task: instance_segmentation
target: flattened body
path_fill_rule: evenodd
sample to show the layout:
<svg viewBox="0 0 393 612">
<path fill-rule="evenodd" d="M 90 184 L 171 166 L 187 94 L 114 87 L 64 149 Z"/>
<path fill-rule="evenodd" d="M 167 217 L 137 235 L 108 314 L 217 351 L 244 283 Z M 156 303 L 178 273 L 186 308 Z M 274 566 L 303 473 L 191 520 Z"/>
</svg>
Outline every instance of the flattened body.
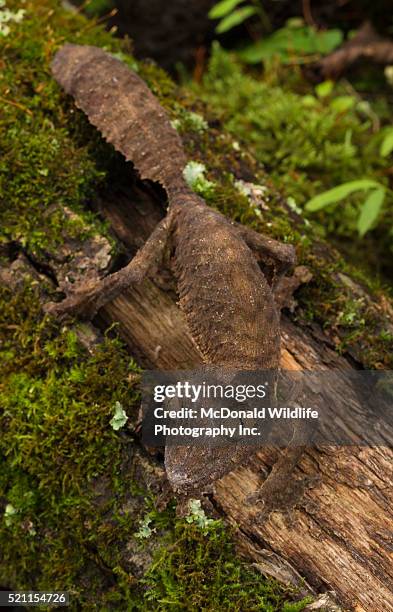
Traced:
<svg viewBox="0 0 393 612">
<path fill-rule="evenodd" d="M 270 288 L 252 253 L 231 224 L 220 214 L 203 205 L 183 207 L 178 211 L 174 241 L 176 246 L 174 267 L 180 298 L 180 305 L 186 316 L 193 337 L 207 363 L 242 369 L 275 369 L 279 366 L 280 343 L 279 317 Z"/>
<path fill-rule="evenodd" d="M 279 317 L 270 288 L 253 255 L 236 230 L 223 216 L 203 205 L 181 208 L 177 214 L 175 236 L 175 254 L 174 271 L 176 275 L 181 307 L 186 316 L 192 335 L 200 350 L 208 367 L 214 365 L 236 370 L 277 369 L 279 365 L 280 351 Z M 240 441 L 216 448 L 207 441 L 203 445 L 165 446 L 165 464 L 168 478 L 174 490 L 184 495 L 200 494 L 213 482 L 244 462 L 256 450 Z M 208 420 L 200 425 L 211 426 Z"/>
</svg>

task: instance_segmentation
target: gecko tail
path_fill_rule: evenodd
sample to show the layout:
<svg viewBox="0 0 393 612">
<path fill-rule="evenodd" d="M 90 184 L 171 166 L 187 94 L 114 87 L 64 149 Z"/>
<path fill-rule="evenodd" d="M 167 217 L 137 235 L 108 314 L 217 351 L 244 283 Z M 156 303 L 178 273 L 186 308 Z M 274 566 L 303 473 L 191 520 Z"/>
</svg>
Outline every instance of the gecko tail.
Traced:
<svg viewBox="0 0 393 612">
<path fill-rule="evenodd" d="M 76 106 L 82 110 L 107 141 L 129 161 L 133 163 L 142 179 L 148 179 L 159 183 L 169 192 L 187 188 L 182 173 L 186 163 L 186 159 L 182 143 L 178 134 L 171 124 L 167 113 L 142 79 L 123 62 L 114 56 L 97 47 L 71 44 L 65 44 L 56 54 L 51 66 L 54 77 L 67 93 L 74 97 Z"/>
</svg>

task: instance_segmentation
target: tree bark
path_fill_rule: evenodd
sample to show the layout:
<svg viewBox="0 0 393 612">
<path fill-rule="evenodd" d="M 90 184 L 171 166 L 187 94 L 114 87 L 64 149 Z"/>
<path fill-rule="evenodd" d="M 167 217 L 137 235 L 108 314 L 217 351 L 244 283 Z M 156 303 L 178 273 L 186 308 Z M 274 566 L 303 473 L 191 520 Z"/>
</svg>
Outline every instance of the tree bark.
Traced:
<svg viewBox="0 0 393 612">
<path fill-rule="evenodd" d="M 362 61 L 377 64 L 384 66 L 389 65 L 393 63 L 393 41 L 378 34 L 370 22 L 366 21 L 359 29 L 356 35 L 345 43 L 335 51 L 319 60 L 315 65 L 310 67 L 311 72 L 318 75 L 322 79 L 332 78 L 336 79 Z"/>
</svg>

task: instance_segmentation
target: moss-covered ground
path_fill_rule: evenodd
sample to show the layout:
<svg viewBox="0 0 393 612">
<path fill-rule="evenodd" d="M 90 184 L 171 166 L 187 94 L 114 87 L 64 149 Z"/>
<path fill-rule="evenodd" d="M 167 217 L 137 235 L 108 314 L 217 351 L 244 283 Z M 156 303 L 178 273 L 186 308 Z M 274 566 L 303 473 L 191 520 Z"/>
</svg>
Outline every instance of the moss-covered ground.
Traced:
<svg viewBox="0 0 393 612">
<path fill-rule="evenodd" d="M 100 610 L 256 610 L 293 612 L 303 609 L 305 602 L 293 603 L 297 595 L 262 577 L 235 556 L 230 534 L 220 521 L 208 521 L 196 506 L 187 519 L 176 519 L 172 505 L 165 512 L 156 512 L 145 480 L 138 476 L 137 442 L 132 435 L 138 409 L 138 367 L 111 332 L 91 353 L 83 346 L 72 327 L 59 325 L 41 313 L 39 287 L 36 280 L 26 278 L 22 286 L 0 289 L 0 585 L 16 589 L 69 590 L 73 609 Z M 59 245 L 70 239 L 80 240 L 107 229 L 85 206 L 108 177 L 114 160 L 112 148 L 104 144 L 51 78 L 49 64 L 55 51 L 64 41 L 98 45 L 123 57 L 138 69 L 190 136 L 185 135 L 190 154 L 201 145 L 212 160 L 210 171 L 218 184 L 211 193 L 212 203 L 246 221 L 254 218 L 247 199 L 234 189 L 231 172 L 246 165 L 241 157 L 224 157 L 234 150 L 228 137 L 217 143 L 208 131 L 202 134 L 182 106 L 192 105 L 160 70 L 148 63 L 137 66 L 127 54 L 129 45 L 115 39 L 84 17 L 64 11 L 56 0 L 7 0 L 7 9 L 15 13 L 22 7 L 26 14 L 9 23 L 9 33 L 0 36 L 0 236 L 3 266 L 9 265 L 8 255 L 23 252 L 42 270 L 56 255 Z M 114 431 L 109 423 L 119 403 L 130 419 L 122 431 Z M 77 216 L 64 215 L 64 206 L 76 212 Z"/>
<path fill-rule="evenodd" d="M 361 95 L 349 82 L 343 79 L 335 84 L 329 80 L 314 86 L 304 78 L 299 68 L 276 65 L 250 74 L 235 57 L 215 43 L 207 69 L 200 84 L 193 83 L 194 89 L 215 111 L 227 130 L 246 143 L 266 169 L 277 187 L 302 209 L 307 200 L 332 186 L 367 177 L 389 186 L 391 158 L 380 154 L 380 146 L 386 127 L 390 124 L 391 108 L 388 84 L 382 92 L 375 92 L 371 99 Z M 326 210 L 324 231 L 326 235 L 345 233 L 353 238 L 356 233 L 355 219 L 358 213 L 359 200 L 349 198 Z M 380 220 L 381 232 L 390 230 L 392 226 L 391 206 L 387 205 Z"/>
</svg>

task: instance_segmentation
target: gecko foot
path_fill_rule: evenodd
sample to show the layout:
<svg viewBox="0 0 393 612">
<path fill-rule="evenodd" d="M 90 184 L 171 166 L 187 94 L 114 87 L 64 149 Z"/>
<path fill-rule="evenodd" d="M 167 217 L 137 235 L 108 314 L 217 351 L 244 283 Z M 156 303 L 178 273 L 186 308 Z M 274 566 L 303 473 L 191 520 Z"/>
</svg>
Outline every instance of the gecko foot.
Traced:
<svg viewBox="0 0 393 612">
<path fill-rule="evenodd" d="M 264 484 L 255 492 L 246 497 L 245 504 L 262 507 L 255 517 L 255 521 L 260 524 L 268 520 L 271 513 L 277 511 L 284 515 L 291 525 L 293 522 L 293 510 L 301 501 L 306 490 L 315 486 L 321 479 L 317 476 L 306 477 L 298 479 L 282 477 L 274 473 L 274 478 L 268 477 Z"/>
<path fill-rule="evenodd" d="M 99 299 L 102 291 L 101 284 L 98 282 L 93 285 L 89 288 L 77 291 L 58 303 L 56 302 L 50 302 L 44 305 L 44 311 L 47 313 L 52 315 L 61 320 L 69 315 L 85 319 L 92 319 L 97 312 Z"/>
<path fill-rule="evenodd" d="M 172 220 L 172 216 L 168 213 L 167 217 L 160 221 L 144 244 L 129 263 L 124 267 L 98 281 L 92 282 L 86 286 L 76 288 L 75 292 L 60 303 L 49 303 L 44 307 L 45 311 L 61 319 L 68 315 L 91 320 L 100 308 L 114 299 L 130 286 L 140 283 L 154 266 L 162 260 L 168 240 Z"/>
</svg>

